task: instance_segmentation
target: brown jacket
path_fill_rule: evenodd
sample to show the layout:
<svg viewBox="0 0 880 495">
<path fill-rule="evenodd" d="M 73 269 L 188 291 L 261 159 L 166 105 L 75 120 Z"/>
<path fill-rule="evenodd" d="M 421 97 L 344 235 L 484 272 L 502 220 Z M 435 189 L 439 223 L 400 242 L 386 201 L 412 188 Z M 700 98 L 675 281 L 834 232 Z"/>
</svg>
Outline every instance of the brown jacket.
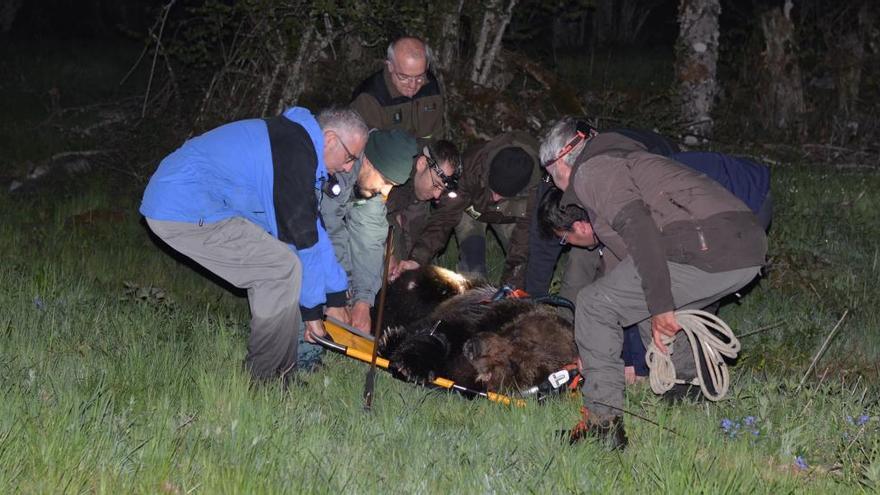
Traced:
<svg viewBox="0 0 880 495">
<path fill-rule="evenodd" d="M 443 197 L 430 212 L 430 221 L 417 222 L 411 207 L 401 216 L 411 227 L 400 225 L 403 230 L 411 230 L 418 223 L 424 224 L 421 232 L 412 236 L 412 245 L 409 250 L 409 259 L 425 264 L 445 247 L 452 232 L 461 219 L 462 213 L 469 214 L 477 220 L 489 224 L 499 224 L 516 223 L 511 239 L 502 280 L 520 287 L 528 254 L 528 235 L 530 214 L 534 209 L 535 191 L 542 175 L 539 165 L 537 141 L 527 133 L 516 131 L 499 135 L 490 142 L 474 145 L 464 152 L 462 163 L 463 169 L 456 198 Z M 515 197 L 503 199 L 497 203 L 492 202 L 488 181 L 489 167 L 494 157 L 502 150 L 511 147 L 520 147 L 534 158 L 534 167 L 529 185 Z M 394 213 L 399 212 L 413 204 L 415 199 L 413 191 L 396 188 L 387 204 L 389 214 L 394 218 Z M 427 207 L 420 210 L 427 215 Z"/>
<path fill-rule="evenodd" d="M 648 153 L 640 143 L 615 133 L 603 133 L 591 139 L 575 161 L 569 186 L 563 197 L 563 204 L 577 204 L 587 209 L 597 238 L 620 259 L 631 256 L 640 275 L 649 311 L 653 315 L 674 310 L 667 261 L 691 265 L 707 272 L 720 272 L 764 264 L 767 248 L 767 240 L 763 229 L 749 208 L 717 182 L 704 175 L 663 156 Z"/>
<path fill-rule="evenodd" d="M 393 77 L 386 67 L 367 78 L 354 91 L 351 106 L 362 116 L 369 127 L 386 130 L 397 128 L 409 132 L 422 142 L 443 139 L 445 132 L 443 125 L 444 99 L 439 83 L 431 72 L 427 73 L 428 81 L 413 98 L 405 97 L 397 91 L 390 78 Z"/>
</svg>

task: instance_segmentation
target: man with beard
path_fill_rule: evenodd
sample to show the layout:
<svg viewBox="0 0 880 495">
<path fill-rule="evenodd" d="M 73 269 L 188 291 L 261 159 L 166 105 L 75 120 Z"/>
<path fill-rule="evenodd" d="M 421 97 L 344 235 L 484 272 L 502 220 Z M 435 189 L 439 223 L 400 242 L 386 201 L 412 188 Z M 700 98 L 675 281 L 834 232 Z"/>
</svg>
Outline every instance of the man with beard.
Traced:
<svg viewBox="0 0 880 495">
<path fill-rule="evenodd" d="M 323 203 L 321 211 L 338 259 L 347 272 L 350 282 L 350 295 L 349 299 L 352 326 L 364 331 L 370 331 L 370 309 L 382 284 L 383 251 L 388 229 L 385 207 L 385 200 L 393 187 L 408 182 L 414 165 L 414 158 L 418 153 L 416 139 L 402 130 L 373 130 L 369 135 L 363 154 L 350 172 L 336 174 L 336 181 L 327 192 L 331 198 Z"/>
</svg>

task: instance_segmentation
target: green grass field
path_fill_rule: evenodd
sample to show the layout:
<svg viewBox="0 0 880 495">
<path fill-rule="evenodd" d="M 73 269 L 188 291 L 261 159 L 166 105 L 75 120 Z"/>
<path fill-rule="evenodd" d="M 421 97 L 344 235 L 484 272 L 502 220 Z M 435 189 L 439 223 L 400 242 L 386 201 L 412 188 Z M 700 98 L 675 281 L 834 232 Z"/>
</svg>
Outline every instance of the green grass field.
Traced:
<svg viewBox="0 0 880 495">
<path fill-rule="evenodd" d="M 772 169 L 777 214 L 771 237 L 772 268 L 766 279 L 740 302 L 723 308 L 721 314 L 742 337 L 743 351 L 733 371 L 731 396 L 719 404 L 666 405 L 642 385 L 627 390 L 627 409 L 674 430 L 675 434 L 628 415 L 629 451 L 613 454 L 590 442 L 569 448 L 554 433 L 575 423 L 580 400 L 563 397 L 543 405 L 512 408 L 417 387 L 380 374 L 372 413 L 362 411 L 361 400 L 366 365 L 329 355 L 321 372 L 303 376 L 288 393 L 274 387 L 252 388 L 240 365 L 246 348 L 247 302 L 173 259 L 153 244 L 137 212 L 142 184 L 110 171 L 48 183 L 26 193 L 0 193 L 0 475 L 0 493 L 588 493 L 612 491 L 616 493 L 871 493 L 880 491 L 880 319 L 875 308 L 880 295 L 880 171 L 848 171 L 791 164 Z M 33 144 L 8 123 L 0 137 L 10 146 L 0 154 L 6 163 L 64 149 L 65 143 Z M 823 341 L 845 313 L 838 332 L 802 388 L 798 387 Z"/>
</svg>

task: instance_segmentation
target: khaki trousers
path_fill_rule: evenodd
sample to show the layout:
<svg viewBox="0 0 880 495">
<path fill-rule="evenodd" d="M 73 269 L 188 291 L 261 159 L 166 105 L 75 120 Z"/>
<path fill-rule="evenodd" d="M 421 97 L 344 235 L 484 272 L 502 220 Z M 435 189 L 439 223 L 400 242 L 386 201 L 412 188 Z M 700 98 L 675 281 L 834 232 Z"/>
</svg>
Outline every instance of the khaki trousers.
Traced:
<svg viewBox="0 0 880 495">
<path fill-rule="evenodd" d="M 638 323 L 642 339 L 647 345 L 651 340 L 650 319 L 640 279 L 630 256 L 609 272 L 577 293 L 575 328 L 576 342 L 583 365 L 584 377 L 582 392 L 585 406 L 599 416 L 621 416 L 624 404 L 624 362 L 621 355 L 624 340 L 622 328 Z M 760 267 L 756 266 L 716 273 L 705 272 L 689 265 L 666 262 L 670 273 L 672 294 L 676 309 L 696 309 L 703 308 L 746 285 L 758 274 Z M 696 377 L 696 366 L 686 337 L 680 332 L 672 347 L 672 358 L 679 378 L 688 379 Z"/>
<path fill-rule="evenodd" d="M 286 244 L 273 237 L 262 228 L 241 217 L 234 217 L 214 223 L 197 224 L 146 219 L 151 230 L 169 246 L 233 285 L 247 290 L 251 316 L 247 353 L 244 365 L 256 380 L 272 379 L 289 371 L 296 364 L 297 334 L 301 319 L 299 305 L 302 276 L 301 262 Z"/>
</svg>

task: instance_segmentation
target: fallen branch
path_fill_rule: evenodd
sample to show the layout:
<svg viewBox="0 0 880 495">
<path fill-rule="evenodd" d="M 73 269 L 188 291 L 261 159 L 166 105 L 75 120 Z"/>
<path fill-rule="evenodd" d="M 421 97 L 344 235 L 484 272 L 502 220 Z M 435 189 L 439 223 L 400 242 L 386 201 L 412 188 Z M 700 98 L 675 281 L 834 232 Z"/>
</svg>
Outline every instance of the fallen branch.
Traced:
<svg viewBox="0 0 880 495">
<path fill-rule="evenodd" d="M 59 160 L 64 158 L 75 157 L 88 157 L 92 156 L 108 154 L 117 151 L 114 149 L 106 149 L 102 150 L 95 150 L 73 151 L 69 151 L 57 153 L 51 156 L 49 161 L 54 161 Z"/>
<path fill-rule="evenodd" d="M 771 329 L 776 328 L 784 324 L 786 321 L 779 321 L 772 324 L 762 327 L 750 332 L 741 335 L 737 338 L 742 338 L 763 332 Z"/>
<path fill-rule="evenodd" d="M 810 373 L 814 368 L 819 359 L 825 351 L 828 345 L 848 313 L 848 308 L 843 314 L 831 331 L 825 340 L 823 344 L 813 359 L 812 363 L 803 377 L 796 391 L 797 394 L 801 389 Z"/>
<path fill-rule="evenodd" d="M 161 40 L 168 15 L 172 6 L 173 6 L 176 0 L 170 0 L 163 9 L 163 13 L 158 35 L 156 38 L 157 45 L 154 54 L 149 77 L 142 107 L 141 118 L 145 117 L 145 113 L 154 75 L 155 68 L 161 46 Z"/>
</svg>

